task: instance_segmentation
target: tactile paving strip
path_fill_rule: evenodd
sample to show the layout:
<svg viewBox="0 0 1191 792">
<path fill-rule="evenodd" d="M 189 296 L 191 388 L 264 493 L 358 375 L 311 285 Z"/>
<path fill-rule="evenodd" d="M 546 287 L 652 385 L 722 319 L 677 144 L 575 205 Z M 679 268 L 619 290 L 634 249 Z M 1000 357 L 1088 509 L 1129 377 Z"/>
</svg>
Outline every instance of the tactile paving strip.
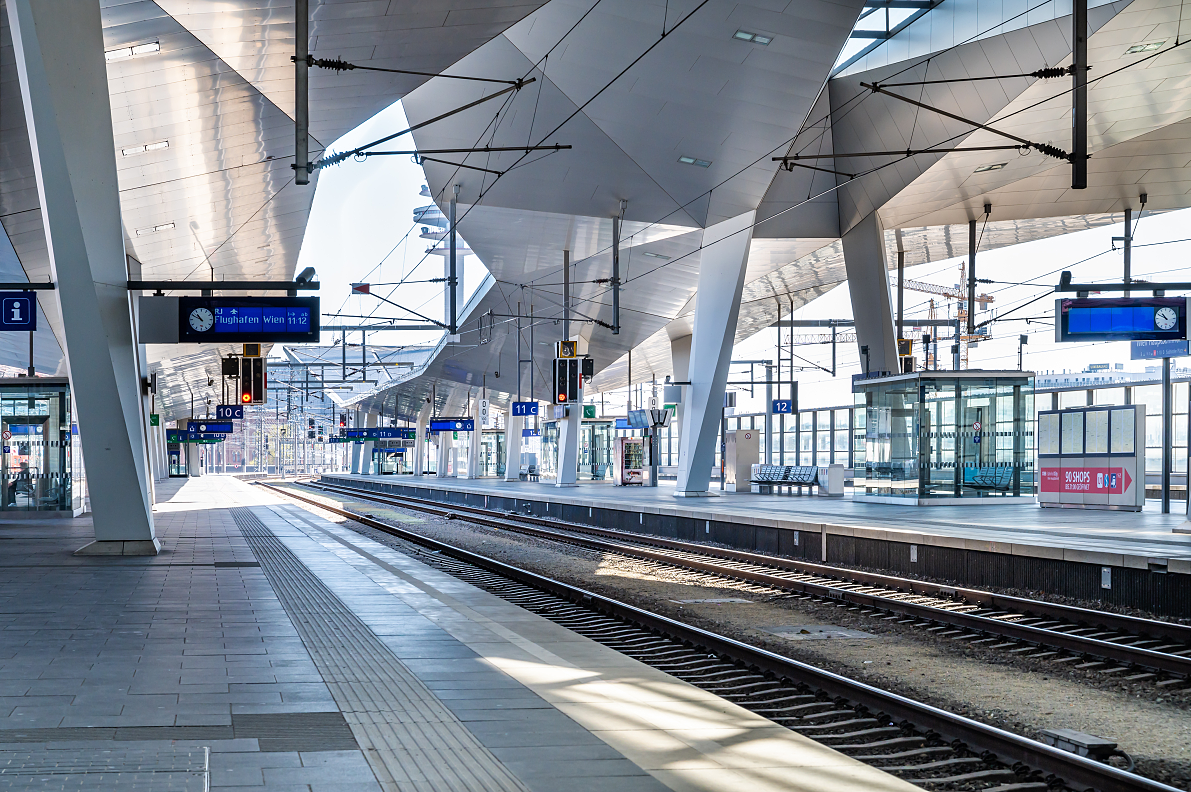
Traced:
<svg viewBox="0 0 1191 792">
<path fill-rule="evenodd" d="M 514 776 L 469 732 L 464 724 L 391 652 L 369 628 L 349 609 L 247 508 L 234 508 L 232 514 L 347 721 L 383 788 L 394 790 L 413 787 L 441 792 L 527 792 L 527 788 Z"/>
</svg>

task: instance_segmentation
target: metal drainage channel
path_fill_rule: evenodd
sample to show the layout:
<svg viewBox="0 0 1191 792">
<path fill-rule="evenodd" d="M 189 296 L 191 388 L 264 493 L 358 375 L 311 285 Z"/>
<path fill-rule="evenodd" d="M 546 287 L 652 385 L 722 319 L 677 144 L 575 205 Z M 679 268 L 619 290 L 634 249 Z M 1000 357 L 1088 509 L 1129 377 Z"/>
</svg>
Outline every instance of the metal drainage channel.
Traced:
<svg viewBox="0 0 1191 792">
<path fill-rule="evenodd" d="M 913 624 L 943 637 L 1111 675 L 1127 673 L 1127 681 L 1152 681 L 1161 688 L 1181 689 L 1191 676 L 1191 627 L 967 589 L 959 589 L 900 578 L 846 570 L 739 551 L 722 550 L 685 542 L 507 514 L 473 507 L 449 507 L 405 496 L 379 495 L 372 491 L 319 483 L 305 487 L 386 504 L 412 508 L 442 516 L 455 516 L 487 526 L 666 564 L 722 578 L 742 580 L 772 588 L 779 597 L 807 598 L 886 613 L 885 619 Z M 845 580 L 843 573 L 863 580 Z M 614 537 L 614 542 L 595 537 Z"/>
<path fill-rule="evenodd" d="M 956 789 L 977 792 L 1057 792 L 1065 790 L 1110 790 L 1122 792 L 1174 792 L 1175 788 L 768 651 L 495 560 L 377 520 L 328 505 L 288 489 L 260 483 L 268 489 L 354 521 L 396 538 L 391 545 L 419 560 L 600 643 L 748 709 L 813 740 L 928 789 Z"/>
</svg>

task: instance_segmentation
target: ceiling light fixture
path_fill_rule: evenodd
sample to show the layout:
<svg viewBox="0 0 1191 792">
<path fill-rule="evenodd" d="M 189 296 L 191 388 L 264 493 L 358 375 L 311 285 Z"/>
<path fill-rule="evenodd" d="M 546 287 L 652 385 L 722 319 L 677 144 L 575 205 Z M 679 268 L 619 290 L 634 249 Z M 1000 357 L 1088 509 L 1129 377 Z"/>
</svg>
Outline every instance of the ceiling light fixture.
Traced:
<svg viewBox="0 0 1191 792">
<path fill-rule="evenodd" d="M 160 51 L 160 45 L 159 41 L 154 41 L 135 45 L 127 46 L 105 51 L 105 60 L 109 62 L 127 59 L 137 56 L 154 53 Z"/>
<path fill-rule="evenodd" d="M 685 155 L 683 155 L 678 158 L 679 163 L 697 166 L 703 168 L 707 168 L 711 165 L 710 161 L 695 158 Z"/>
<path fill-rule="evenodd" d="M 671 256 L 666 255 L 653 252 L 643 251 L 642 255 L 653 258 L 667 260 L 671 258 Z"/>
<path fill-rule="evenodd" d="M 175 222 L 170 222 L 146 228 L 138 229 L 135 232 L 137 236 L 143 236 L 175 228 Z"/>
<path fill-rule="evenodd" d="M 122 156 L 132 156 L 144 153 L 150 151 L 165 149 L 169 147 L 169 140 L 162 140 L 155 142 L 121 149 Z"/>
<path fill-rule="evenodd" d="M 975 169 L 974 173 L 981 173 L 999 170 L 1005 168 L 1008 162 L 1002 162 L 987 165 L 983 165 Z"/>
<path fill-rule="evenodd" d="M 737 30 L 733 35 L 734 39 L 753 43 L 764 46 L 768 45 L 772 40 L 772 36 L 763 35 L 742 30 Z"/>
<path fill-rule="evenodd" d="M 1165 40 L 1134 45 L 1126 50 L 1126 55 L 1150 52 L 1158 50 L 1165 44 Z"/>
</svg>

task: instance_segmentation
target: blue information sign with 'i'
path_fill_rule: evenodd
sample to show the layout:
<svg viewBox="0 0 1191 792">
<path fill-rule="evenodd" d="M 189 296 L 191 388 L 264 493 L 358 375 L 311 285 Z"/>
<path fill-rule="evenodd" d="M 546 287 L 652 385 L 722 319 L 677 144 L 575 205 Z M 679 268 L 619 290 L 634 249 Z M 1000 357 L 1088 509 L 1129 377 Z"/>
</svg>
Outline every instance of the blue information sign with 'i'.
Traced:
<svg viewBox="0 0 1191 792">
<path fill-rule="evenodd" d="M 0 292 L 0 331 L 36 331 L 36 298 L 33 292 Z"/>
</svg>

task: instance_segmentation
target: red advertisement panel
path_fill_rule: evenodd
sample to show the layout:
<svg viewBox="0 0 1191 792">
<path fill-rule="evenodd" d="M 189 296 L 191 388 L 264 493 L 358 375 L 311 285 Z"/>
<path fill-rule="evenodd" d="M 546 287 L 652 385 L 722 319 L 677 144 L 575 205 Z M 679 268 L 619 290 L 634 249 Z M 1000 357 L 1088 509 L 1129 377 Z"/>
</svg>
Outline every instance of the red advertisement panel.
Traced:
<svg viewBox="0 0 1191 792">
<path fill-rule="evenodd" d="M 1041 492 L 1100 494 L 1124 494 L 1128 489 L 1132 481 L 1127 470 L 1121 467 L 1043 467 L 1041 471 Z"/>
</svg>

